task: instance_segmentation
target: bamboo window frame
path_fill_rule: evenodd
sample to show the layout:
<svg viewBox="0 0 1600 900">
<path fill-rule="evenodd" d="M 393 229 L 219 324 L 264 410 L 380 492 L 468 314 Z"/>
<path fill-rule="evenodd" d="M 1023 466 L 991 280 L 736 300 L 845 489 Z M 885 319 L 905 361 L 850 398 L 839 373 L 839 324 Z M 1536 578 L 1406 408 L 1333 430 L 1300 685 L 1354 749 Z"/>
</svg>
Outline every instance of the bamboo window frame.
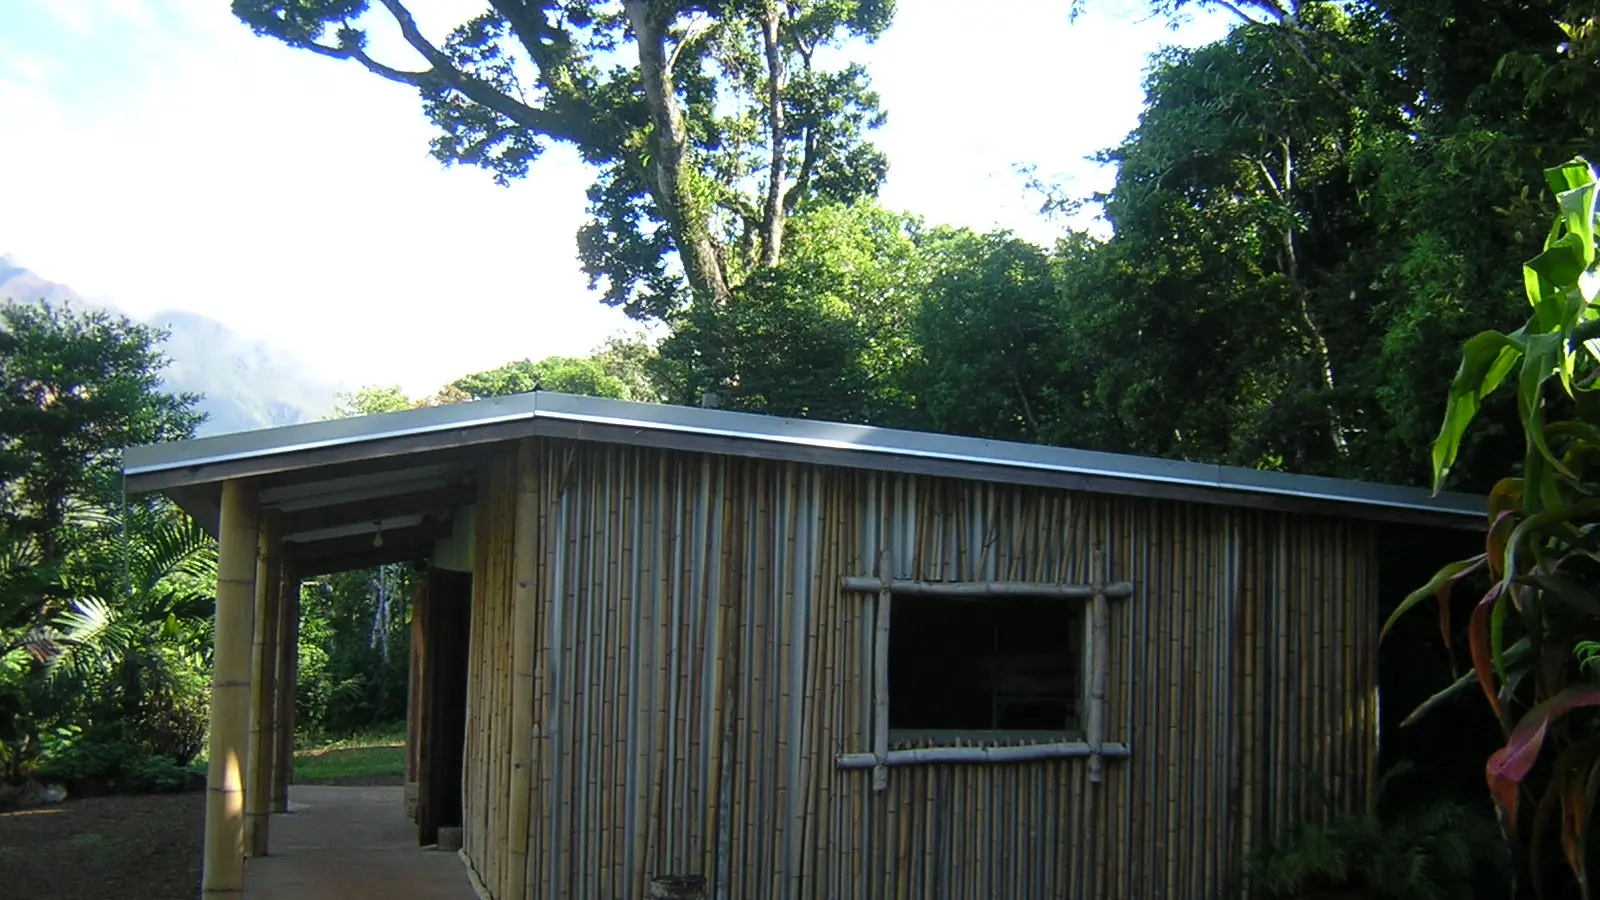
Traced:
<svg viewBox="0 0 1600 900">
<path fill-rule="evenodd" d="M 1103 759 L 1125 759 L 1131 754 L 1127 744 L 1105 741 L 1104 709 L 1109 677 L 1110 635 L 1109 601 L 1131 598 L 1134 586 L 1129 582 L 1107 582 L 1105 554 L 1097 543 L 1092 556 L 1091 584 L 1002 581 L 970 582 L 935 582 L 893 578 L 893 556 L 887 549 L 879 553 L 876 576 L 843 576 L 840 585 L 845 592 L 876 595 L 874 624 L 872 752 L 842 753 L 835 758 L 839 769 L 873 769 L 873 790 L 881 791 L 887 788 L 887 768 L 900 765 L 952 763 L 999 763 L 1068 758 L 1088 758 L 1091 782 L 1099 783 L 1103 777 Z M 1012 596 L 1055 598 L 1090 604 L 1084 620 L 1084 667 L 1087 675 L 1082 737 L 1031 744 L 1003 746 L 942 746 L 889 750 L 889 642 L 893 601 L 897 597 L 940 597 L 976 599 Z M 1011 733 L 997 730 L 996 738 Z"/>
</svg>

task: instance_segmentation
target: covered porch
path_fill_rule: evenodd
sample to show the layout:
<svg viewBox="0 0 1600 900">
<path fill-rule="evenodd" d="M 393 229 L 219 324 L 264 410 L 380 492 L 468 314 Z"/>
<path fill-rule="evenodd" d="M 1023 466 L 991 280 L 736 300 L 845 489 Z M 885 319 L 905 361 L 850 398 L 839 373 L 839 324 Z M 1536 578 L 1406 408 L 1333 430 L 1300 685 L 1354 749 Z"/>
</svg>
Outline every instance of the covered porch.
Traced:
<svg viewBox="0 0 1600 900">
<path fill-rule="evenodd" d="M 379 896 L 385 900 L 474 900 L 475 894 L 456 852 L 417 848 L 413 828 L 397 812 L 402 801 L 401 787 L 335 787 L 306 785 L 290 787 L 289 812 L 273 818 L 268 855 L 245 862 L 247 900 L 344 900 Z"/>
<path fill-rule="evenodd" d="M 491 428 L 467 435 L 449 427 L 449 414 L 440 423 L 376 458 L 347 440 L 378 416 L 131 449 L 123 465 L 129 493 L 163 492 L 218 538 L 218 578 L 201 896 L 450 898 L 474 896 L 467 869 L 453 850 L 433 851 L 441 827 L 460 826 L 468 622 L 472 593 L 472 535 L 479 466 L 506 438 Z M 405 788 L 291 786 L 301 586 L 309 578 L 382 565 L 427 562 L 413 599 Z M 401 414 L 415 425 L 418 413 Z"/>
</svg>

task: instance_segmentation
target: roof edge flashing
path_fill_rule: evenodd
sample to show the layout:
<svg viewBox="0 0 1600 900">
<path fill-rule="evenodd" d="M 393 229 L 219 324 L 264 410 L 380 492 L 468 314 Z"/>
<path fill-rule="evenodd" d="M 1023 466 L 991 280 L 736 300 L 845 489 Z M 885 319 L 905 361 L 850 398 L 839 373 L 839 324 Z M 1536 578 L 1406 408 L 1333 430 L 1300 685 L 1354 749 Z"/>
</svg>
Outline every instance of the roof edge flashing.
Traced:
<svg viewBox="0 0 1600 900">
<path fill-rule="evenodd" d="M 316 450 L 509 423 L 535 418 L 538 392 L 441 407 L 434 407 L 284 426 L 274 429 L 258 429 L 164 444 L 153 444 L 127 448 L 123 453 L 123 475 L 130 478 L 179 469 L 198 468 L 250 458 L 278 457 Z M 306 428 L 307 436 L 303 439 L 265 447 L 229 446 L 266 432 Z M 336 431 L 323 427 L 336 423 L 383 420 L 391 417 L 416 423 L 398 427 L 362 432 L 349 432 L 347 428 Z M 161 461 L 162 450 L 188 443 L 195 452 L 208 449 L 199 445 L 213 441 L 218 449 L 210 453 L 197 452 Z M 513 407 L 500 413 L 489 415 L 462 416 L 459 410 L 479 404 Z M 448 410 L 455 415 L 443 416 L 436 414 L 441 410 Z M 157 457 L 148 461 L 141 460 L 144 456 Z"/>
<path fill-rule="evenodd" d="M 276 460 L 326 449 L 386 442 L 528 422 L 529 437 L 538 434 L 539 419 L 628 431 L 683 435 L 747 444 L 845 451 L 886 458 L 918 459 L 997 471 L 1014 470 L 1201 489 L 1242 496 L 1271 496 L 1362 507 L 1390 508 L 1463 519 L 1484 516 L 1484 498 L 1451 492 L 1434 495 L 1424 489 L 1103 452 L 737 412 L 651 404 L 537 391 L 465 403 L 310 423 L 131 448 L 124 452 L 124 478 L 138 481 L 164 474 L 252 460 Z M 616 436 L 595 438 L 620 442 Z"/>
</svg>

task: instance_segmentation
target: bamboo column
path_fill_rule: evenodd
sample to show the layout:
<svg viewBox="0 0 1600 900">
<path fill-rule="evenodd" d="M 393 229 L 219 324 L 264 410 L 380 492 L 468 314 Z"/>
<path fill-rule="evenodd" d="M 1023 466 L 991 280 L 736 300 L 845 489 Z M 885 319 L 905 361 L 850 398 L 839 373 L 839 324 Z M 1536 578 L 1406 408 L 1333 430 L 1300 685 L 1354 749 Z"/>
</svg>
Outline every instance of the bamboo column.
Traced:
<svg viewBox="0 0 1600 900">
<path fill-rule="evenodd" d="M 277 747 L 275 685 L 278 660 L 278 641 L 281 563 L 279 541 L 279 519 L 274 509 L 259 515 L 259 548 L 256 571 L 252 664 L 250 746 L 247 765 L 245 853 L 252 858 L 268 855 L 270 797 L 273 785 L 273 763 Z"/>
<path fill-rule="evenodd" d="M 280 551 L 279 604 L 279 636 L 274 700 L 276 707 L 275 721 L 276 729 L 271 794 L 268 810 L 273 813 L 288 812 L 289 785 L 292 777 L 298 668 L 299 607 L 300 583 L 292 568 L 292 563 Z"/>
<path fill-rule="evenodd" d="M 258 535 L 258 497 L 253 483 L 236 479 L 224 483 L 221 497 L 214 662 L 209 714 L 210 724 L 202 896 L 243 895 L 244 843 L 243 763 L 249 734 L 251 656 Z"/>
<path fill-rule="evenodd" d="M 1086 712 L 1086 738 L 1092 752 L 1089 765 L 1089 781 L 1096 784 L 1103 781 L 1104 712 L 1109 664 L 1109 616 L 1107 596 L 1107 582 L 1108 562 L 1103 541 L 1097 536 L 1092 542 L 1090 563 L 1093 594 L 1088 612 L 1089 653 L 1090 667 L 1089 701 Z"/>
<path fill-rule="evenodd" d="M 893 592 L 891 586 L 894 576 L 893 552 L 886 548 L 880 551 L 878 561 L 878 602 L 875 615 L 874 656 L 874 709 L 873 740 L 875 761 L 871 786 L 875 792 L 885 791 L 888 785 L 887 760 L 889 749 L 889 688 L 888 681 L 890 629 Z"/>
<path fill-rule="evenodd" d="M 507 834 L 509 854 L 508 876 L 504 881 L 509 888 L 503 900 L 525 900 L 529 893 L 527 858 L 531 812 L 534 740 L 533 721 L 535 694 L 538 591 L 537 568 L 539 497 L 538 463 L 534 441 L 523 440 L 518 447 L 514 526 L 511 533 L 514 586 L 512 597 L 511 657 L 512 661 L 511 708 L 511 761 Z"/>
</svg>

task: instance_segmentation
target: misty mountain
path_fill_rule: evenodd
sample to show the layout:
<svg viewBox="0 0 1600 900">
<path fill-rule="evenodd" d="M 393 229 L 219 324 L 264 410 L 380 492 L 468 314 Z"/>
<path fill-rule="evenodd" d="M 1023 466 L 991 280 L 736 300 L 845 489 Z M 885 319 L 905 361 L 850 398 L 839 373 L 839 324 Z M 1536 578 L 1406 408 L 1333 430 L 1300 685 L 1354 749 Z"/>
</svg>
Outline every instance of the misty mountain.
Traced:
<svg viewBox="0 0 1600 900">
<path fill-rule="evenodd" d="M 164 374 L 165 387 L 174 392 L 195 392 L 203 397 L 197 407 L 209 416 L 199 430 L 202 435 L 234 432 L 320 419 L 333 409 L 339 386 L 307 378 L 291 354 L 262 342 L 250 340 L 212 318 L 187 311 L 163 311 L 141 321 L 170 332 L 162 348 L 171 362 Z M 122 315 L 113 305 L 86 301 L 68 286 L 46 280 L 16 263 L 9 255 L 0 255 L 0 298 L 26 302 L 72 303 L 83 308 L 100 308 Z"/>
</svg>

